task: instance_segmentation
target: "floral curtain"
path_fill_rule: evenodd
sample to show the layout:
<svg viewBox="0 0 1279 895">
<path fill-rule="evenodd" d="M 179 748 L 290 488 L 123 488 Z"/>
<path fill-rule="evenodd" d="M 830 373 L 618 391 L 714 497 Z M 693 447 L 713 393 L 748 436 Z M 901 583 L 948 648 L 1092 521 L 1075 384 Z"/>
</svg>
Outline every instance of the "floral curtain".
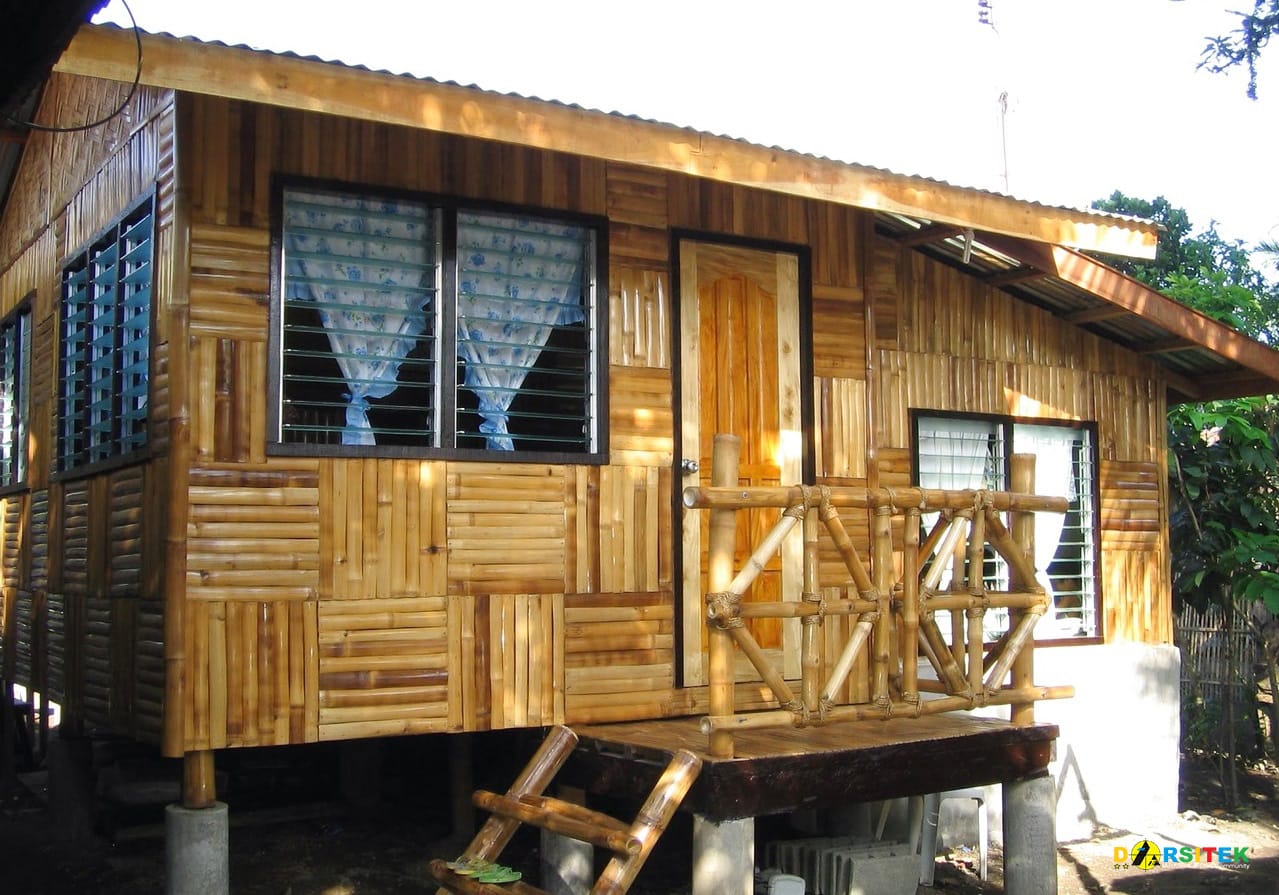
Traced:
<svg viewBox="0 0 1279 895">
<path fill-rule="evenodd" d="M 427 208 L 414 203 L 339 195 L 290 191 L 285 194 L 285 251 L 289 298 L 314 303 L 348 390 L 342 444 L 371 445 L 377 442 L 368 417 L 369 400 L 386 397 L 396 390 L 400 365 L 425 330 L 434 266 L 429 256 L 431 222 Z"/>
<path fill-rule="evenodd" d="M 580 290 L 585 234 L 581 227 L 552 221 L 490 214 L 462 213 L 458 218 L 457 354 L 465 363 L 464 385 L 477 395 L 481 429 L 490 450 L 512 451 L 515 445 L 508 432 L 509 409 L 529 370 L 534 366 L 553 329 L 586 319 Z"/>
</svg>

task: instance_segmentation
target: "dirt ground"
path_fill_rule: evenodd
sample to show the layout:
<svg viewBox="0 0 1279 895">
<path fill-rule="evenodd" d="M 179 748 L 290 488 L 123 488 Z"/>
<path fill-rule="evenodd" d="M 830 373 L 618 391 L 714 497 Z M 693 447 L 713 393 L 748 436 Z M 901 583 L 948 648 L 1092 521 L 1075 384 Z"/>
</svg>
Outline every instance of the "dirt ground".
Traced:
<svg viewBox="0 0 1279 895">
<path fill-rule="evenodd" d="M 401 895 L 436 891 L 425 868 L 432 857 L 451 857 L 460 846 L 448 837 L 448 795 L 437 788 L 422 790 L 420 775 L 392 775 L 382 788 L 392 794 L 362 812 L 345 803 L 312 798 L 318 791 L 296 784 L 318 770 L 323 778 L 331 768 L 298 768 L 287 763 L 263 769 L 251 781 L 256 798 L 235 800 L 235 786 L 231 786 L 231 888 L 234 895 Z M 1182 763 L 1182 814 L 1150 830 L 1108 832 L 1090 841 L 1063 843 L 1057 856 L 1060 895 L 1103 893 L 1232 893 L 1270 895 L 1279 891 L 1279 770 L 1270 764 L 1251 769 L 1242 777 L 1248 803 L 1234 812 L 1224 811 L 1215 768 L 1208 762 L 1188 757 Z M 73 843 L 60 836 L 46 803 L 43 772 L 23 775 L 24 784 L 0 799 L 0 894 L 22 895 L 150 895 L 164 890 L 162 807 L 99 805 L 93 838 Z M 1147 870 L 1115 865 L 1115 846 L 1130 848 L 1145 838 L 1162 847 L 1247 846 L 1251 863 L 1243 869 L 1228 869 L 1215 864 L 1166 864 Z M 682 895 L 689 891 L 688 823 L 682 818 L 667 832 L 632 891 L 639 895 Z M 977 895 L 1003 892 L 1001 854 L 992 849 L 990 880 L 983 883 L 973 874 L 974 850 L 962 849 L 939 859 L 934 892 L 940 895 Z M 536 839 L 516 841 L 510 862 L 532 875 L 536 861 Z M 270 797 L 261 797 L 264 781 Z"/>
</svg>

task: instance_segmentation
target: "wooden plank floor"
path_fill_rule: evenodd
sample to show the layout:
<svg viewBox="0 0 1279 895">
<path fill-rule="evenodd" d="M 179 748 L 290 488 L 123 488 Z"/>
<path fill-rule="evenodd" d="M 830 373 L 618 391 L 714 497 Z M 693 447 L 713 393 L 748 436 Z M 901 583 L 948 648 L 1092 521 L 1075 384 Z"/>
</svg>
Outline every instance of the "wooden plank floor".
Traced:
<svg viewBox="0 0 1279 895">
<path fill-rule="evenodd" d="M 600 794 L 642 799 L 674 751 L 684 747 L 704 758 L 702 772 L 682 807 L 715 820 L 771 814 L 807 807 L 877 800 L 1021 779 L 1044 772 L 1059 730 L 1053 724 L 1016 727 L 1005 721 L 954 713 L 883 721 L 844 722 L 819 727 L 745 731 L 734 734 L 735 753 L 732 759 L 715 758 L 706 754 L 707 739 L 699 730 L 699 717 L 576 727 L 580 744 L 566 771 L 575 785 Z"/>
</svg>

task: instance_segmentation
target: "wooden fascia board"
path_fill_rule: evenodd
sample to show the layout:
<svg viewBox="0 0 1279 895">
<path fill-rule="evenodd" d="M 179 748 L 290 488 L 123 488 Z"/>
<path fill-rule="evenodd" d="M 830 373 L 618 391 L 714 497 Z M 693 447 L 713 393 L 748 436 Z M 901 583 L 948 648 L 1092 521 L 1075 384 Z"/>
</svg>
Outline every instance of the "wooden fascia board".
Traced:
<svg viewBox="0 0 1279 895">
<path fill-rule="evenodd" d="M 540 101 L 296 57 L 158 35 L 145 35 L 142 83 L 170 89 L 400 125 L 633 164 L 854 207 L 896 213 L 941 223 L 1140 258 L 1154 257 L 1158 229 L 1152 224 L 1105 215 L 1050 207 L 916 177 L 756 145 L 667 125 Z M 130 81 L 135 75 L 136 49 L 131 31 L 92 25 L 83 28 L 54 69 L 72 75 Z"/>
<path fill-rule="evenodd" d="M 1273 384 L 1279 383 L 1279 352 L 1163 295 L 1157 291 L 1099 262 L 1068 248 L 993 235 L 980 234 L 978 240 L 1019 261 L 1046 271 L 1052 276 L 1085 290 L 1101 300 L 1138 316 L 1178 337 L 1205 348 L 1243 367 Z"/>
</svg>

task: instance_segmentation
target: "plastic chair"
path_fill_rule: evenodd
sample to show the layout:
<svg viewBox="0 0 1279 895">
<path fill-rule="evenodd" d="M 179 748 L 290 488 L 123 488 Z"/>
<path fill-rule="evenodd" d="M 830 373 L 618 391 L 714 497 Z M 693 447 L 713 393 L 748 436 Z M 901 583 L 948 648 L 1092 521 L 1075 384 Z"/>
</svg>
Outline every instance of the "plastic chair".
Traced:
<svg viewBox="0 0 1279 895">
<path fill-rule="evenodd" d="M 981 786 L 925 795 L 920 845 L 920 885 L 932 887 L 934 880 L 939 815 L 941 803 L 948 799 L 971 799 L 977 802 L 978 822 L 979 878 L 985 882 L 987 878 L 989 829 L 985 789 Z"/>
</svg>

